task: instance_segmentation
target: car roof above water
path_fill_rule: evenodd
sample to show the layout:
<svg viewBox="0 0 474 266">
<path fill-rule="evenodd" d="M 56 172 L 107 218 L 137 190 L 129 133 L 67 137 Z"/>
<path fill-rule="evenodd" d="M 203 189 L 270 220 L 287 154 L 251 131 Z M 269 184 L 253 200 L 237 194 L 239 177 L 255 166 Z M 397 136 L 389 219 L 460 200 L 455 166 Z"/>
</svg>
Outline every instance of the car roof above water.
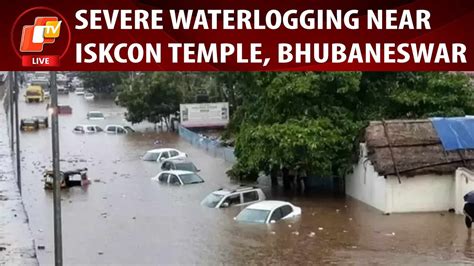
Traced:
<svg viewBox="0 0 474 266">
<path fill-rule="evenodd" d="M 219 195 L 226 195 L 234 193 L 238 193 L 245 192 L 249 191 L 260 190 L 260 188 L 251 186 L 238 186 L 236 187 L 222 188 L 213 192 L 214 194 Z"/>
<path fill-rule="evenodd" d="M 77 127 L 81 126 L 84 127 L 99 127 L 99 126 L 91 124 L 79 124 L 75 126 Z"/>
<path fill-rule="evenodd" d="M 169 148 L 158 148 L 160 149 L 156 149 L 148 150 L 147 153 L 158 153 L 166 151 L 175 150 L 177 149 Z"/>
<path fill-rule="evenodd" d="M 262 210 L 272 210 L 279 207 L 286 205 L 291 205 L 291 203 L 283 201 L 271 200 L 265 200 L 248 206 L 247 208 L 249 209 Z"/>
<path fill-rule="evenodd" d="M 167 159 L 163 161 L 163 163 L 166 162 L 170 162 L 179 164 L 180 163 L 193 163 L 192 161 L 186 158 L 173 158 L 171 159 Z"/>
<path fill-rule="evenodd" d="M 181 170 L 167 170 L 169 171 L 164 171 L 160 173 L 165 173 L 177 175 L 191 174 L 195 174 L 194 172 Z"/>
</svg>

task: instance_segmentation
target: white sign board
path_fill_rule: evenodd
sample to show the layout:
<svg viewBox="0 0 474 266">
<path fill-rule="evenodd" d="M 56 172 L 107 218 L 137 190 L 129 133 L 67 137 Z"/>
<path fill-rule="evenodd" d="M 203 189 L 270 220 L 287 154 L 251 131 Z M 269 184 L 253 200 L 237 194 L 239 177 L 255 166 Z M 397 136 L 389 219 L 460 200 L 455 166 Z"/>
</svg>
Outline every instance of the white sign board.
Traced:
<svg viewBox="0 0 474 266">
<path fill-rule="evenodd" d="M 226 126 L 229 122 L 229 107 L 228 102 L 222 102 L 218 103 L 206 103 L 184 104 L 180 104 L 180 121 L 182 126 L 187 127 L 211 127 Z"/>
</svg>

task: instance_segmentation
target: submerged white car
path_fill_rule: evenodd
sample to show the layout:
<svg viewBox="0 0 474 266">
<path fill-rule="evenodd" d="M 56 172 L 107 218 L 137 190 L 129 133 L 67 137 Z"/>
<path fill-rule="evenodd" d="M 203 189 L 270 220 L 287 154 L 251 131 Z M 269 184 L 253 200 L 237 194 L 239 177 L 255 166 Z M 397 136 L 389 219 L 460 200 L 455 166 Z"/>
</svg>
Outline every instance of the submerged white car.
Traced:
<svg viewBox="0 0 474 266">
<path fill-rule="evenodd" d="M 181 185 L 192 184 L 203 183 L 204 181 L 200 176 L 193 172 L 189 171 L 176 170 L 173 170 L 169 171 L 164 171 L 160 173 L 156 176 L 152 178 L 153 181 L 157 181 L 161 183 L 165 183 L 173 185 Z"/>
<path fill-rule="evenodd" d="M 264 193 L 260 188 L 256 187 L 239 187 L 235 189 L 220 189 L 209 194 L 201 203 L 201 204 L 210 208 L 225 208 L 235 206 L 243 206 L 265 200 L 266 197 Z"/>
<path fill-rule="evenodd" d="M 188 158 L 187 154 L 176 149 L 168 148 L 158 148 L 160 149 L 155 149 L 147 151 L 142 158 L 142 160 L 146 161 L 163 162 L 164 160 L 171 159 L 185 159 L 187 156 Z"/>
<path fill-rule="evenodd" d="M 300 207 L 297 207 L 288 202 L 280 201 L 268 200 L 255 203 L 247 207 L 243 210 L 234 218 L 236 221 L 250 223 L 274 223 L 280 220 L 286 219 L 294 217 L 301 215 L 302 212 Z"/>
<path fill-rule="evenodd" d="M 87 119 L 90 120 L 104 120 L 105 118 L 104 114 L 102 112 L 98 111 L 89 111 L 87 114 Z"/>
<path fill-rule="evenodd" d="M 104 130 L 100 127 L 95 125 L 77 125 L 73 130 L 74 133 L 83 134 L 88 133 L 92 134 L 93 133 L 98 133 L 103 131 Z"/>
<path fill-rule="evenodd" d="M 82 96 L 83 95 L 85 94 L 85 89 L 82 87 L 77 87 L 75 90 L 75 94 L 78 95 Z"/>
<path fill-rule="evenodd" d="M 89 101 L 91 101 L 95 99 L 95 95 L 92 93 L 87 92 L 87 93 L 84 94 L 84 98 Z"/>
<path fill-rule="evenodd" d="M 132 128 L 128 126 L 114 125 L 107 125 L 105 128 L 105 132 L 109 134 L 126 134 L 131 133 L 136 131 L 132 129 Z"/>
</svg>

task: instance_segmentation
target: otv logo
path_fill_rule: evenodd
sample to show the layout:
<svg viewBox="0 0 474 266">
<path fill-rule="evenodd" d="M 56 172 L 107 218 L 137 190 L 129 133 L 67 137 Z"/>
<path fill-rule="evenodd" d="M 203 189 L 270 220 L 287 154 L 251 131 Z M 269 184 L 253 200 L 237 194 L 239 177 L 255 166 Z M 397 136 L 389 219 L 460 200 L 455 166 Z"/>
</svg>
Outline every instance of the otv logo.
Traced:
<svg viewBox="0 0 474 266">
<path fill-rule="evenodd" d="M 69 48 L 71 40 L 71 30 L 64 16 L 57 11 L 51 8 L 42 6 L 43 7 L 34 7 L 26 10 L 19 15 L 13 24 L 11 32 L 11 43 L 16 55 L 20 58 L 22 66 L 35 68 L 40 67 L 58 67 L 62 58 L 65 56 Z"/>
<path fill-rule="evenodd" d="M 56 39 L 60 36 L 61 22 L 57 17 L 36 17 L 34 25 L 27 25 L 23 27 L 20 46 L 20 52 L 42 52 L 44 44 L 50 44 L 54 43 Z"/>
</svg>

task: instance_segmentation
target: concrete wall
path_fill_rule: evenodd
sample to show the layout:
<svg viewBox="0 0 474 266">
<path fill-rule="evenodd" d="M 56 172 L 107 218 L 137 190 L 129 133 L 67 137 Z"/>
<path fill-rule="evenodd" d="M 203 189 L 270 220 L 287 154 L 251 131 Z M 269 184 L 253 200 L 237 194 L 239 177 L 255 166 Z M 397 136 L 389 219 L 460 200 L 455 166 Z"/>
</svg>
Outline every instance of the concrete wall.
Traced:
<svg viewBox="0 0 474 266">
<path fill-rule="evenodd" d="M 354 166 L 352 174 L 346 176 L 345 180 L 346 194 L 352 197 L 378 209 L 385 213 L 427 212 L 438 211 L 447 211 L 456 207 L 463 205 L 463 202 L 459 202 L 463 195 L 469 191 L 474 190 L 474 172 L 470 172 L 470 180 L 468 185 L 460 185 L 460 181 L 455 181 L 454 173 L 451 175 L 422 175 L 414 177 L 401 177 L 401 184 L 396 176 L 389 176 L 385 178 L 376 173 L 371 162 L 367 160 L 367 153 L 365 144 L 360 145 L 361 155 L 358 164 Z M 465 172 L 461 172 L 457 175 L 465 174 Z M 461 180 L 463 178 L 459 177 L 457 179 Z"/>
<path fill-rule="evenodd" d="M 467 193 L 474 190 L 474 172 L 464 168 L 460 168 L 456 170 L 455 179 L 455 191 L 454 198 L 455 206 L 455 210 L 457 214 L 463 214 L 463 209 L 464 203 L 463 196 Z"/>
<path fill-rule="evenodd" d="M 345 184 L 346 194 L 352 197 L 376 208 L 384 212 L 386 211 L 386 181 L 384 177 L 380 176 L 376 173 L 372 164 L 367 159 L 367 153 L 365 144 L 360 144 L 361 157 L 360 155 L 358 164 L 353 167 L 353 173 L 345 177 Z"/>
<path fill-rule="evenodd" d="M 408 178 L 404 177 L 401 177 L 401 183 L 398 182 L 398 178 L 395 176 L 388 176 L 387 179 L 386 189 L 387 197 L 386 205 L 387 207 L 386 211 L 390 213 L 422 212 L 445 211 L 454 208 L 454 174 L 452 175 L 422 175 Z"/>
</svg>

